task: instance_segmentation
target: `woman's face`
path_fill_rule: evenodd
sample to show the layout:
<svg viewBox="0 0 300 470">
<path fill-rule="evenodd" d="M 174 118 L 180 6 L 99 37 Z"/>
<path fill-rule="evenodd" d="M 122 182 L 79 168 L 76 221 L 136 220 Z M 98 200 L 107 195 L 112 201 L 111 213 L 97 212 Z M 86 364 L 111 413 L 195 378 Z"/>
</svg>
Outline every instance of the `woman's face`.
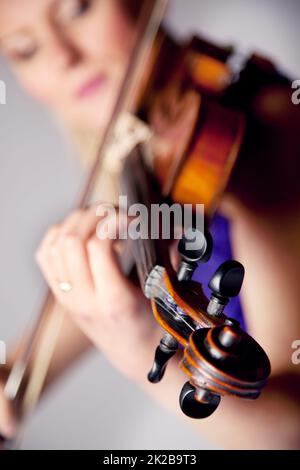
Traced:
<svg viewBox="0 0 300 470">
<path fill-rule="evenodd" d="M 0 0 L 0 47 L 12 66 L 20 82 L 29 93 L 55 111 L 58 115 L 72 124 L 90 128 L 101 128 L 107 124 L 123 78 L 129 55 L 134 45 L 135 31 L 134 23 L 124 11 L 119 0 Z"/>
</svg>

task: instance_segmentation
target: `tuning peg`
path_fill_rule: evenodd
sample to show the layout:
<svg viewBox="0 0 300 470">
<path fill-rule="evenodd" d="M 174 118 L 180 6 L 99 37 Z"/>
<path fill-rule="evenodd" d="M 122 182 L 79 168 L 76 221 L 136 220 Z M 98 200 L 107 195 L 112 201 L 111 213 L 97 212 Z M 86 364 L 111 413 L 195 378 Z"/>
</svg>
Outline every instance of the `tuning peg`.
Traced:
<svg viewBox="0 0 300 470">
<path fill-rule="evenodd" d="M 219 405 L 220 401 L 220 396 L 201 388 L 197 389 L 189 382 L 186 382 L 182 389 L 179 400 L 181 411 L 187 416 L 191 418 L 198 419 L 203 419 L 208 417 L 216 410 Z"/>
<path fill-rule="evenodd" d="M 236 297 L 239 293 L 241 289 L 245 272 L 243 265 L 237 261 L 233 260 L 230 260 L 223 263 L 217 270 L 209 283 L 209 287 L 212 291 L 212 295 L 208 307 L 207 312 L 213 316 L 219 316 L 222 314 L 225 307 L 229 302 L 230 298 Z"/>
<path fill-rule="evenodd" d="M 176 354 L 178 347 L 178 343 L 176 339 L 172 337 L 169 333 L 165 333 L 159 345 L 156 350 L 155 354 L 154 361 L 152 368 L 148 375 L 148 380 L 152 383 L 157 383 L 163 378 L 166 368 L 168 361 Z"/>
<path fill-rule="evenodd" d="M 207 231 L 203 232 L 193 228 L 186 230 L 178 245 L 178 251 L 181 256 L 181 261 L 177 275 L 178 281 L 183 281 L 190 280 L 199 262 L 207 262 L 211 257 L 213 246 L 213 242 L 211 234 Z"/>
</svg>

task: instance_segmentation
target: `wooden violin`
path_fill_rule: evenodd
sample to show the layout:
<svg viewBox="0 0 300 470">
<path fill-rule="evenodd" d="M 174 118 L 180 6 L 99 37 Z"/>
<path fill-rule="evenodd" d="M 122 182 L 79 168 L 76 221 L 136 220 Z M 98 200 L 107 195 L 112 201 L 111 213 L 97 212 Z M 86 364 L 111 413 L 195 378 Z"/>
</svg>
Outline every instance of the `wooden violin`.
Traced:
<svg viewBox="0 0 300 470">
<path fill-rule="evenodd" d="M 148 375 L 149 382 L 157 383 L 162 379 L 168 362 L 180 349 L 181 355 L 180 367 L 185 372 L 188 379 L 180 395 L 180 407 L 188 417 L 203 418 L 210 416 L 217 408 L 223 395 L 228 395 L 255 400 L 265 385 L 271 370 L 268 357 L 256 341 L 243 331 L 238 322 L 226 315 L 224 311 L 230 300 L 239 294 L 244 276 L 244 267 L 236 260 L 228 260 L 217 269 L 209 284 L 212 293 L 210 299 L 206 299 L 201 285 L 193 280 L 193 273 L 199 264 L 209 262 L 213 247 L 213 241 L 209 232 L 209 225 L 221 196 L 228 184 L 238 158 L 242 158 L 243 148 L 247 131 L 247 106 L 236 106 L 239 96 L 247 91 L 246 96 L 253 93 L 251 86 L 253 70 L 260 75 L 262 84 L 283 79 L 277 75 L 271 63 L 255 56 L 251 58 L 246 66 L 242 82 L 238 84 L 227 63 L 233 50 L 218 48 L 196 38 L 176 55 L 176 47 L 165 38 L 166 43 L 160 46 L 170 56 L 160 55 L 167 65 L 159 67 L 159 77 L 152 77 L 137 107 L 136 116 L 152 130 L 155 140 L 164 142 L 161 146 L 142 139 L 133 140 L 132 151 L 127 154 L 122 173 L 122 194 L 127 196 L 129 205 L 141 204 L 151 210 L 151 204 L 157 202 L 191 204 L 194 210 L 199 202 L 205 205 L 206 230 L 200 231 L 191 226 L 179 242 L 178 249 L 181 259 L 177 273 L 172 267 L 165 244 L 151 239 L 150 229 L 147 237 L 131 244 L 141 286 L 146 297 L 150 299 L 154 316 L 165 332 L 155 353 L 154 364 Z M 187 248 L 192 237 L 194 241 L 193 250 Z M 149 165 L 149 153 L 153 157 Z"/>
<path fill-rule="evenodd" d="M 165 240 L 139 239 L 128 245 L 137 271 L 142 290 L 151 303 L 153 314 L 164 331 L 163 337 L 155 353 L 154 363 L 147 377 L 155 384 L 162 379 L 168 362 L 179 350 L 180 366 L 187 378 L 180 395 L 180 407 L 188 417 L 203 418 L 210 416 L 218 407 L 221 397 L 228 395 L 250 399 L 258 397 L 270 373 L 270 364 L 267 356 L 258 343 L 244 331 L 239 324 L 223 312 L 231 298 L 239 295 L 244 276 L 244 267 L 236 260 L 228 260 L 217 269 L 210 282 L 211 298 L 206 297 L 200 284 L 192 279 L 197 266 L 208 263 L 213 249 L 213 241 L 209 231 L 210 222 L 218 207 L 220 199 L 231 179 L 237 160 L 243 157 L 243 150 L 248 133 L 247 103 L 239 98 L 246 95 L 251 99 L 252 86 L 274 80 L 275 72 L 271 64 L 253 56 L 241 74 L 233 71 L 229 64 L 234 51 L 230 48 L 220 48 L 196 38 L 184 47 L 179 47 L 164 34 L 160 28 L 168 0 L 145 1 L 140 21 L 137 45 L 130 61 L 117 104 L 79 206 L 84 208 L 93 200 L 98 178 L 103 162 L 108 160 L 112 152 L 120 151 L 122 164 L 120 194 L 126 196 L 130 205 L 138 203 L 150 208 L 152 203 L 191 204 L 195 218 L 197 214 L 197 203 L 205 206 L 205 230 L 200 231 L 192 225 L 183 234 L 178 246 L 180 258 L 178 270 L 173 270 Z M 54 298 L 49 293 L 37 322 L 12 370 L 6 386 L 7 396 L 13 401 L 21 402 L 21 415 L 25 417 L 35 404 L 42 389 L 61 322 L 53 313 Z M 32 366 L 32 356 L 37 343 L 41 338 L 47 352 L 42 359 Z M 255 85 L 251 85 L 253 73 L 256 78 Z M 32 371 L 28 378 L 29 363 Z M 193 239 L 193 249 L 188 248 Z M 145 70 L 145 63 L 152 64 Z"/>
</svg>

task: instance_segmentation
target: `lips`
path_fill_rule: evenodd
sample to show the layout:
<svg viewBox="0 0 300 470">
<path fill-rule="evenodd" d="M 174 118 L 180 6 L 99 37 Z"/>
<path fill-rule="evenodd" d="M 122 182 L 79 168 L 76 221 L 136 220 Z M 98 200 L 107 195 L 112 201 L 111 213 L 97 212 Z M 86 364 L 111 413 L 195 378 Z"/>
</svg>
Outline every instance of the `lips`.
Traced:
<svg viewBox="0 0 300 470">
<path fill-rule="evenodd" d="M 77 92 L 76 95 L 80 99 L 89 97 L 96 93 L 97 92 L 105 85 L 106 81 L 106 76 L 104 75 L 99 75 L 89 80 L 80 87 Z"/>
</svg>

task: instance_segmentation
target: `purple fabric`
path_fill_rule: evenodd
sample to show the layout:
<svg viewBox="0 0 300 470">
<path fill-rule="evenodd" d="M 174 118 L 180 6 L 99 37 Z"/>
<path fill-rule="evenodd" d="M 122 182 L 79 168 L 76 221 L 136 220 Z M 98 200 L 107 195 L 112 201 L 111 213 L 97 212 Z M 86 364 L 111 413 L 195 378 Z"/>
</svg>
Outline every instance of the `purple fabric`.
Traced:
<svg viewBox="0 0 300 470">
<path fill-rule="evenodd" d="M 225 261 L 232 259 L 232 254 L 230 238 L 230 225 L 227 219 L 217 214 L 213 220 L 210 229 L 214 242 L 214 246 L 212 256 L 209 262 L 204 264 L 199 264 L 199 265 L 194 274 L 193 279 L 202 283 L 204 291 L 208 298 L 210 298 L 211 292 L 208 286 L 208 284 L 212 276 L 219 266 Z M 239 297 L 238 297 L 231 300 L 228 306 L 226 307 L 225 312 L 228 316 L 236 319 L 241 323 L 241 327 L 245 328 L 244 318 Z"/>
</svg>

